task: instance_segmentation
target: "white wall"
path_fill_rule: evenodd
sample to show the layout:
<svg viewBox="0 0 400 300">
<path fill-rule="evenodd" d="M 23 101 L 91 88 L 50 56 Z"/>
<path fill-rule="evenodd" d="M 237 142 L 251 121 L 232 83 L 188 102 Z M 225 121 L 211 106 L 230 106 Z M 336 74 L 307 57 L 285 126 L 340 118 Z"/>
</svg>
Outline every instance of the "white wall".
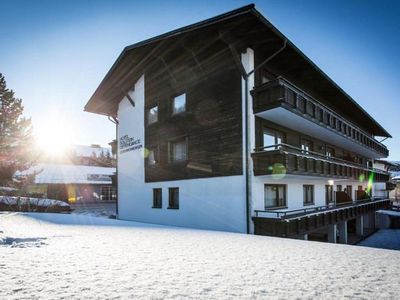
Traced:
<svg viewBox="0 0 400 300">
<path fill-rule="evenodd" d="M 119 218 L 123 219 L 160 224 L 239 232 L 246 232 L 246 207 L 243 183 L 243 176 L 234 176 L 184 180 L 149 183 L 145 183 L 144 168 L 144 148 L 122 153 L 118 143 L 119 158 L 118 163 L 118 174 Z M 130 95 L 135 103 L 134 108 L 126 98 L 120 101 L 118 115 L 119 119 L 118 138 L 125 135 L 141 140 L 141 144 L 145 146 L 144 135 L 144 102 L 145 98 L 144 89 L 145 80 L 143 75 L 135 85 L 135 89 Z M 168 209 L 168 187 L 179 187 L 179 209 Z M 162 188 L 162 209 L 153 208 L 153 188 Z"/>
<path fill-rule="evenodd" d="M 325 186 L 332 183 L 327 179 L 317 179 L 307 176 L 299 176 L 287 175 L 281 179 L 274 179 L 270 174 L 265 176 L 255 176 L 253 180 L 253 202 L 254 210 L 264 210 L 264 184 L 286 184 L 286 190 L 287 210 L 291 210 L 326 205 L 325 198 Z M 348 185 L 352 185 L 352 198 L 355 202 L 355 192 L 358 188 L 359 185 L 362 185 L 364 190 L 367 186 L 367 182 L 360 183 L 356 181 L 337 181 L 333 180 L 333 188 L 334 192 L 337 191 L 337 185 L 342 185 L 342 190 Z M 303 205 L 303 185 L 305 184 L 314 185 L 314 205 Z"/>
</svg>

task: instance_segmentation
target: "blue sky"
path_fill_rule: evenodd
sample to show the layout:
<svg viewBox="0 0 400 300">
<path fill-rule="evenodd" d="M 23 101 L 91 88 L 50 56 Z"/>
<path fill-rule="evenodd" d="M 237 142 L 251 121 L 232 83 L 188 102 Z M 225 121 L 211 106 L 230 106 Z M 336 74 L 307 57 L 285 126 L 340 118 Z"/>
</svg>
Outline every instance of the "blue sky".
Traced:
<svg viewBox="0 0 400 300">
<path fill-rule="evenodd" d="M 18 0 L 8 1 L 0 0 L 0 72 L 5 75 L 8 84 L 24 102 L 26 115 L 31 117 L 37 134 L 51 127 L 57 128 L 54 121 L 61 127 L 68 125 L 73 133 L 72 139 L 74 143 L 87 144 L 97 143 L 105 145 L 114 138 L 115 128 L 105 117 L 83 112 L 83 107 L 115 60 L 125 46 L 179 27 L 193 23 L 250 3 L 249 1 L 123 1 L 22 1 Z M 356 0 L 340 1 L 293 1 L 254 1 L 258 10 L 265 15 L 268 19 L 393 135 L 393 139 L 385 141 L 391 152 L 390 158 L 400 160 L 400 105 L 398 99 L 400 95 L 400 17 L 400 1 L 375 0 L 363 1 Z"/>
</svg>

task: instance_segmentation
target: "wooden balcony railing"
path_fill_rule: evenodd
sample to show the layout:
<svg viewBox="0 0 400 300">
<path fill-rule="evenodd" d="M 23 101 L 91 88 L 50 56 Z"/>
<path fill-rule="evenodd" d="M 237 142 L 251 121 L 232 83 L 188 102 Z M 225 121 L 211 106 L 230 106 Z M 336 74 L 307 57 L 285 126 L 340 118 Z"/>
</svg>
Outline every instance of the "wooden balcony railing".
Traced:
<svg viewBox="0 0 400 300">
<path fill-rule="evenodd" d="M 374 212 L 380 209 L 385 209 L 389 207 L 391 203 L 390 199 L 379 199 L 377 200 L 369 200 L 346 205 L 334 206 L 335 205 L 328 206 L 316 207 L 298 210 L 274 212 L 255 210 L 255 216 L 251 217 L 254 222 L 254 233 L 260 235 L 267 235 L 285 237 L 292 237 L 312 232 L 325 226 L 332 224 L 337 224 L 338 222 L 353 219 L 359 216 Z"/>
<path fill-rule="evenodd" d="M 289 209 L 282 210 L 272 209 L 258 210 L 254 210 L 255 217 L 261 217 L 274 218 L 283 219 L 281 220 L 287 219 L 319 213 L 324 213 L 328 211 L 341 210 L 351 207 L 355 207 L 364 206 L 365 203 L 370 203 L 374 201 L 380 202 L 384 199 L 378 198 L 374 199 L 367 199 L 359 200 L 355 202 L 351 202 L 343 204 L 335 204 L 333 203 L 329 205 L 308 207 L 297 209 L 287 210 Z"/>
<path fill-rule="evenodd" d="M 359 180 L 369 180 L 371 177 L 373 181 L 384 182 L 389 181 L 389 173 L 385 171 L 377 169 L 369 168 L 365 166 L 337 158 L 329 157 L 319 153 L 311 151 L 306 151 L 290 145 L 284 144 L 278 144 L 256 149 L 251 155 L 253 160 L 254 171 L 254 175 L 269 175 L 284 176 L 285 174 L 302 175 L 336 178 Z"/>
<path fill-rule="evenodd" d="M 253 97 L 253 109 L 254 113 L 258 113 L 264 111 L 280 106 L 290 110 L 302 116 L 315 123 L 330 129 L 341 135 L 378 153 L 384 157 L 388 157 L 388 149 L 363 130 L 313 98 L 282 77 L 266 83 L 253 89 L 251 93 Z"/>
</svg>

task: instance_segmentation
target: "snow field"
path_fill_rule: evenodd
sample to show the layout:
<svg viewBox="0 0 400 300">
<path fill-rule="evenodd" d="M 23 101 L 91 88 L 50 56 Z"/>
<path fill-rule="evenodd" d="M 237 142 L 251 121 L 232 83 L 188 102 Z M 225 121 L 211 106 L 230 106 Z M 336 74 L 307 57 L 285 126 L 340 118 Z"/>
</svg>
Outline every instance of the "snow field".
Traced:
<svg viewBox="0 0 400 300">
<path fill-rule="evenodd" d="M 400 293 L 399 279 L 400 275 L 400 254 L 396 251 L 258 236 L 160 226 L 79 215 L 24 213 L 2 213 L 0 217 L 0 237 L 0 267 L 0 299 L 85 299 L 170 298 L 195 299 L 302 298 L 336 299 L 340 298 L 373 299 L 379 298 L 396 299 Z"/>
</svg>

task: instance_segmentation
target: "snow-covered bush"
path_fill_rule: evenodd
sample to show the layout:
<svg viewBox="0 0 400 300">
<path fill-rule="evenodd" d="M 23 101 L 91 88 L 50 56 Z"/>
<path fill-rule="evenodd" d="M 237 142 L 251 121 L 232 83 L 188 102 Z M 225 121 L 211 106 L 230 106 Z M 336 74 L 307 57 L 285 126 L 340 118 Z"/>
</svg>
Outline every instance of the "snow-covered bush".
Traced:
<svg viewBox="0 0 400 300">
<path fill-rule="evenodd" d="M 58 200 L 50 199 L 34 198 L 26 197 L 4 196 L 0 196 L 0 210 L 7 211 L 20 211 L 43 212 L 70 212 L 70 207 L 68 203 Z"/>
</svg>

